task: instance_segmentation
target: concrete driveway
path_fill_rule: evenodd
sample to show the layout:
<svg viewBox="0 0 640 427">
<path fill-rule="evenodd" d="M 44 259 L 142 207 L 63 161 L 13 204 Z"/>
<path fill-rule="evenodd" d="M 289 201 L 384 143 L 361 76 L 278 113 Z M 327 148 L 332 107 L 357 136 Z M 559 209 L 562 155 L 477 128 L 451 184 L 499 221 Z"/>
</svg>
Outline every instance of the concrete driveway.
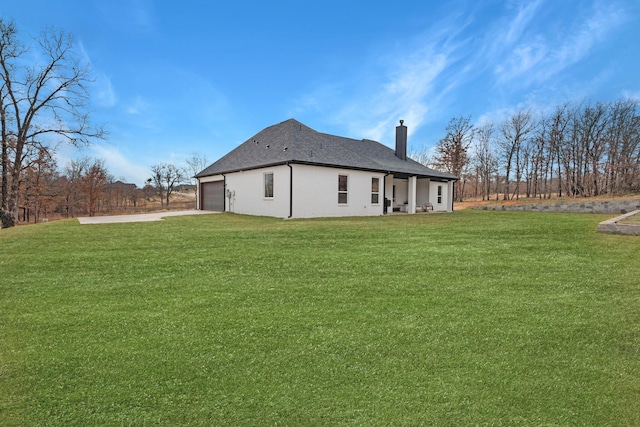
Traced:
<svg viewBox="0 0 640 427">
<path fill-rule="evenodd" d="M 188 210 L 186 211 L 158 212 L 145 214 L 123 215 L 104 216 L 84 217 L 77 217 L 78 220 L 81 225 L 94 224 L 120 223 L 160 221 L 165 217 L 174 216 L 213 214 L 220 212 L 201 210 Z"/>
</svg>

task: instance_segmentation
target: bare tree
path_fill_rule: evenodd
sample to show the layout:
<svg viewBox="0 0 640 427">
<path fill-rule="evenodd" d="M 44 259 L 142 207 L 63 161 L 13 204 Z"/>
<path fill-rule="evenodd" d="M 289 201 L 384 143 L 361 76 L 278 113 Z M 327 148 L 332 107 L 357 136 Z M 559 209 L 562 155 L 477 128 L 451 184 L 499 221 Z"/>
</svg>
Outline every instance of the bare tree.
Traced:
<svg viewBox="0 0 640 427">
<path fill-rule="evenodd" d="M 6 85 L 4 82 L 0 81 L 0 132 L 1 154 L 1 161 L 0 165 L 1 171 L 1 189 L 0 212 L 0 216 L 6 211 L 7 221 L 9 221 L 8 208 L 8 181 L 9 159 L 9 139 L 7 117 L 6 109 L 8 108 L 6 101 L 7 96 Z"/>
<path fill-rule="evenodd" d="M 104 196 L 104 191 L 108 182 L 109 175 L 104 165 L 104 161 L 96 159 L 92 161 L 87 161 L 87 166 L 86 171 L 80 180 L 80 186 L 87 202 L 87 211 L 89 216 L 94 216 L 97 210 L 99 199 Z"/>
<path fill-rule="evenodd" d="M 23 186 L 21 190 L 24 195 L 24 206 L 27 211 L 27 217 L 29 217 L 29 212 L 33 213 L 34 224 L 38 222 L 41 214 L 45 215 L 51 211 L 54 200 L 57 194 L 54 188 L 54 182 L 57 177 L 57 169 L 55 161 L 47 150 L 40 150 L 38 158 L 31 162 L 24 172 Z"/>
<path fill-rule="evenodd" d="M 460 168 L 460 194 L 488 197 L 492 185 L 498 200 L 500 190 L 505 200 L 518 197 L 523 193 L 521 184 L 526 182 L 526 197 L 551 198 L 553 194 L 561 198 L 565 195 L 587 197 L 603 194 L 622 194 L 640 191 L 640 102 L 626 99 L 611 103 L 582 103 L 578 105 L 566 103 L 559 106 L 550 114 L 535 120 L 531 112 L 521 111 L 513 114 L 503 122 L 494 139 L 491 125 L 473 130 L 474 140 L 471 155 L 471 170 Z M 437 166 L 452 172 L 453 151 L 452 145 L 444 145 L 453 137 L 449 135 L 440 142 L 435 160 Z M 463 194 L 465 181 L 473 186 Z M 412 156 L 419 159 L 420 151 Z"/>
<path fill-rule="evenodd" d="M 505 162 L 505 178 L 504 201 L 509 199 L 511 173 L 514 166 L 516 170 L 516 184 L 514 194 L 519 199 L 519 186 L 522 176 L 522 169 L 523 165 L 522 150 L 530 134 L 534 129 L 534 121 L 532 115 L 529 111 L 519 111 L 505 120 L 500 128 L 501 136 L 499 143 L 503 153 Z"/>
<path fill-rule="evenodd" d="M 549 172 L 549 184 L 547 188 L 547 197 L 551 199 L 552 189 L 552 185 L 554 178 L 554 165 L 556 170 L 557 192 L 558 197 L 562 197 L 562 191 L 564 187 L 562 170 L 563 158 L 563 148 L 566 144 L 567 133 L 572 115 L 572 109 L 569 103 L 565 103 L 564 105 L 557 107 L 550 117 L 543 120 L 543 122 L 548 122 L 548 153 L 546 161 Z"/>
<path fill-rule="evenodd" d="M 549 149 L 550 145 L 549 141 L 550 127 L 550 121 L 546 118 L 541 119 L 533 136 L 530 142 L 531 157 L 530 158 L 530 175 L 528 178 L 527 196 L 537 197 L 539 195 L 541 199 L 546 197 L 551 154 Z"/>
<path fill-rule="evenodd" d="M 585 155 L 584 164 L 583 181 L 581 185 L 583 196 L 597 196 L 601 193 L 602 179 L 602 161 L 606 148 L 607 142 L 604 137 L 605 131 L 608 126 L 609 118 L 609 107 L 602 103 L 598 103 L 594 106 L 587 106 L 582 112 L 580 119 L 580 142 L 584 149 Z"/>
<path fill-rule="evenodd" d="M 607 155 L 606 178 L 607 193 L 613 193 L 635 191 L 634 184 L 640 177 L 640 116 L 638 111 L 639 103 L 634 100 L 626 100 L 617 102 L 611 106 L 611 117 L 607 131 L 606 139 L 609 143 Z"/>
<path fill-rule="evenodd" d="M 434 162 L 434 156 L 432 150 L 425 146 L 422 146 L 418 148 L 411 147 L 407 156 L 407 157 L 411 158 L 419 163 L 428 167 L 435 167 Z"/>
<path fill-rule="evenodd" d="M 185 172 L 181 169 L 171 164 L 162 163 L 151 167 L 152 175 L 152 179 L 158 191 L 161 201 L 161 206 L 169 207 L 170 196 L 178 185 L 185 181 Z"/>
<path fill-rule="evenodd" d="M 492 176 L 497 172 L 498 166 L 497 158 L 493 144 L 493 135 L 494 133 L 493 124 L 489 123 L 477 129 L 476 136 L 474 139 L 474 160 L 478 174 L 479 179 L 481 183 L 481 190 L 482 200 L 489 199 L 491 192 L 491 186 Z"/>
<path fill-rule="evenodd" d="M 198 153 L 193 153 L 191 158 L 187 159 L 186 161 L 192 184 L 196 183 L 195 175 L 204 170 L 208 165 L 207 161 L 206 156 Z"/>
<path fill-rule="evenodd" d="M 63 213 L 65 217 L 75 217 L 81 209 L 81 205 L 83 200 L 82 194 L 80 188 L 80 184 L 83 176 L 89 165 L 89 159 L 83 158 L 83 159 L 70 161 L 66 166 L 64 170 L 64 181 L 62 185 L 63 205 Z"/>
<path fill-rule="evenodd" d="M 101 138 L 105 135 L 103 129 L 91 127 L 87 107 L 89 98 L 87 86 L 91 81 L 89 67 L 73 49 L 71 36 L 48 28 L 37 38 L 35 46 L 42 61 L 25 66 L 26 54 L 33 46 L 23 46 L 19 40 L 17 28 L 13 22 L 6 22 L 0 19 L 0 89 L 3 154 L 11 141 L 12 145 L 7 152 L 7 160 L 3 157 L 3 168 L 7 168 L 7 179 L 2 180 L 10 183 L 9 187 L 3 197 L 3 209 L 8 210 L 14 223 L 18 221 L 17 211 L 20 200 L 20 177 L 25 167 L 25 160 L 30 150 L 44 148 L 50 143 L 42 142 L 56 137 L 54 144 L 64 141 L 73 145 L 88 144 L 92 138 Z"/>
<path fill-rule="evenodd" d="M 475 130 L 474 126 L 470 122 L 471 116 L 462 117 L 452 118 L 447 125 L 445 137 L 440 140 L 436 146 L 434 158 L 435 165 L 457 176 L 463 181 L 461 188 L 459 182 L 454 185 L 454 199 L 461 201 L 464 190 L 464 184 L 463 173 L 470 161 L 468 150 L 471 144 Z"/>
</svg>

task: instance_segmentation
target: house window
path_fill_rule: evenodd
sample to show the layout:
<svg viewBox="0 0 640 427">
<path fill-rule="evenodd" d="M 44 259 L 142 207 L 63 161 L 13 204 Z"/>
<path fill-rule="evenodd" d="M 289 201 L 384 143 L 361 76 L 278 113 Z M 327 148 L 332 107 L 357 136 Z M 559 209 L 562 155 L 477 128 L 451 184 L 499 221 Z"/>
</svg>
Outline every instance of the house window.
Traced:
<svg viewBox="0 0 640 427">
<path fill-rule="evenodd" d="M 348 176 L 346 175 L 339 175 L 338 178 L 338 203 L 341 204 L 347 204 L 348 200 Z"/>
<path fill-rule="evenodd" d="M 440 204 L 442 203 L 442 185 L 438 185 L 437 188 L 437 203 Z"/>
<path fill-rule="evenodd" d="M 371 191 L 371 203 L 374 204 L 378 204 L 379 202 L 379 178 L 372 178 Z"/>
<path fill-rule="evenodd" d="M 273 198 L 273 186 L 274 180 L 273 173 L 265 173 L 264 176 L 264 197 L 267 198 Z"/>
</svg>

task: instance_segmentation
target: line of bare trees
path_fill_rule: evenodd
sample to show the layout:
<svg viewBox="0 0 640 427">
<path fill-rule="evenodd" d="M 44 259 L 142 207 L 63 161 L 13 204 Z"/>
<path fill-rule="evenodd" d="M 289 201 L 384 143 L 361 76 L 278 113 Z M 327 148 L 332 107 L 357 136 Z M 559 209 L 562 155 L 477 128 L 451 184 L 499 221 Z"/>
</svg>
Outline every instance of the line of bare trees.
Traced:
<svg viewBox="0 0 640 427">
<path fill-rule="evenodd" d="M 557 107 L 550 113 L 537 116 L 527 110 L 516 111 L 498 125 L 490 123 L 472 126 L 470 117 L 455 117 L 448 124 L 445 136 L 437 144 L 432 154 L 423 149 L 410 155 L 422 163 L 456 174 L 460 179 L 456 186 L 455 198 L 459 200 L 472 197 L 486 199 L 493 197 L 505 200 L 518 199 L 522 196 L 544 198 L 568 196 L 589 197 L 603 195 L 618 195 L 640 192 L 640 114 L 638 101 L 629 99 L 608 103 L 567 103 Z"/>
<path fill-rule="evenodd" d="M 107 137 L 103 127 L 92 125 L 89 116 L 90 97 L 89 89 L 92 82 L 91 67 L 82 54 L 73 48 L 73 36 L 49 28 L 33 39 L 21 37 L 14 22 L 0 18 L 0 227 L 15 226 L 20 221 L 36 221 L 49 215 L 68 217 L 112 212 L 131 206 L 136 207 L 148 200 L 153 193 L 158 192 L 163 206 L 168 206 L 172 191 L 186 180 L 184 169 L 168 164 L 152 166 L 152 177 L 143 189 L 135 189 L 135 185 L 114 181 L 106 169 L 103 161 L 95 159 L 83 159 L 70 162 L 61 173 L 55 164 L 54 155 L 59 145 L 65 143 L 80 147 Z M 190 169 L 204 168 L 205 158 L 196 154 L 188 162 Z"/>
<path fill-rule="evenodd" d="M 67 218 L 83 215 L 92 216 L 102 213 L 112 213 L 134 207 L 144 202 L 144 193 L 133 184 L 127 184 L 115 180 L 109 173 L 102 160 L 86 158 L 70 161 L 61 171 L 57 170 L 55 163 L 43 150 L 44 156 L 32 162 L 23 171 L 19 188 L 21 197 L 18 212 L 19 221 L 36 223 L 43 219 L 51 217 L 60 218 Z"/>
<path fill-rule="evenodd" d="M 91 126 L 88 113 L 89 95 L 88 87 L 92 80 L 90 67 L 81 54 L 73 49 L 73 39 L 70 35 L 50 29 L 44 31 L 30 43 L 26 43 L 19 37 L 18 30 L 14 23 L 0 18 L 0 94 L 1 194 L 0 215 L 3 226 L 13 226 L 18 220 L 25 174 L 28 169 L 35 167 L 45 158 L 50 158 L 57 145 L 64 142 L 74 145 L 84 145 L 95 139 L 104 138 L 105 132 L 101 127 Z"/>
<path fill-rule="evenodd" d="M 186 180 L 185 169 L 164 163 L 152 166 L 150 171 L 152 176 L 143 188 L 139 188 L 134 184 L 115 179 L 108 171 L 103 160 L 88 157 L 69 161 L 62 169 L 58 169 L 54 159 L 49 156 L 47 150 L 40 150 L 40 156 L 23 169 L 19 186 L 20 204 L 18 211 L 18 220 L 22 222 L 31 222 L 36 223 L 48 218 L 72 218 L 78 216 L 91 216 L 109 214 L 141 212 L 156 207 L 155 201 L 160 200 L 160 208 L 167 208 L 175 191 L 189 191 L 183 187 Z M 194 155 L 190 162 L 203 158 Z M 179 207 L 191 206 L 192 202 L 187 202 Z"/>
</svg>

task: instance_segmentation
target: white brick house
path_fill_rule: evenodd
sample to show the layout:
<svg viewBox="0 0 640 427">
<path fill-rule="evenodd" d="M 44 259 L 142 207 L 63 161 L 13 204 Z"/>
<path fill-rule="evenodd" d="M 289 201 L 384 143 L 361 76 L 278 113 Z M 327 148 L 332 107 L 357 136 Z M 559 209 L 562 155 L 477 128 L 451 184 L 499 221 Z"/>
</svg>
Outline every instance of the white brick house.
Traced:
<svg viewBox="0 0 640 427">
<path fill-rule="evenodd" d="M 428 168 L 406 157 L 407 129 L 401 121 L 396 130 L 396 151 L 372 140 L 358 140 L 320 133 L 293 119 L 290 119 L 263 130 L 196 175 L 198 180 L 197 205 L 199 209 L 288 218 L 382 215 L 396 211 L 411 213 L 424 210 L 453 211 L 453 183 L 457 178 L 453 175 Z"/>
</svg>

